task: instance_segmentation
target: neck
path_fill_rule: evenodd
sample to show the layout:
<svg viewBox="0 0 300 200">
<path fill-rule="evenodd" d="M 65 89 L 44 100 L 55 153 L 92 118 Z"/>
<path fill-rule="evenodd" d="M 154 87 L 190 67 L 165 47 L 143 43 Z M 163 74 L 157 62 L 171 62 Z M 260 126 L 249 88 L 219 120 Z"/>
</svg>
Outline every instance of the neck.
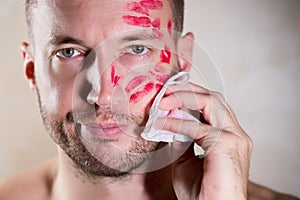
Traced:
<svg viewBox="0 0 300 200">
<path fill-rule="evenodd" d="M 70 158 L 58 147 L 58 171 L 54 183 L 52 193 L 52 200 L 65 199 L 65 200 L 98 199 L 124 199 L 125 196 L 128 199 L 164 199 L 166 196 L 171 198 L 175 196 L 172 185 L 171 176 L 171 167 L 166 167 L 157 171 L 143 174 L 129 174 L 119 178 L 103 177 L 98 177 L 93 179 L 89 179 L 82 175 L 83 172 L 78 172 Z"/>
</svg>

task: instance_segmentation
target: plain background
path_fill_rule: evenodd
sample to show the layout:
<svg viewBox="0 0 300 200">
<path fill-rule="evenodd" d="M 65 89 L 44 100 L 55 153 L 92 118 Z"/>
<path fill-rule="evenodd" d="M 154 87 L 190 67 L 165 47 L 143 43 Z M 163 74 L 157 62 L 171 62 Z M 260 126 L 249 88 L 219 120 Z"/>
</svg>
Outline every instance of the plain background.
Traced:
<svg viewBox="0 0 300 200">
<path fill-rule="evenodd" d="M 299 109 L 300 92 L 299 87 L 300 77 L 300 0 L 253 0 L 249 1 L 241 0 L 186 0 L 185 31 L 193 31 L 196 36 L 196 41 L 204 47 L 215 63 L 223 80 L 226 98 L 235 112 L 241 125 L 254 141 L 254 147 L 251 166 L 250 177 L 254 181 L 280 191 L 300 196 L 300 161 L 299 156 L 300 148 Z M 30 90 L 26 81 L 23 77 L 23 69 L 19 44 L 27 38 L 23 9 L 23 0 L 0 0 L 0 54 L 1 58 L 0 89 L 1 94 L 0 103 L 0 139 L 0 178 L 14 174 L 48 159 L 56 154 L 55 146 L 43 128 L 34 94 Z"/>
</svg>

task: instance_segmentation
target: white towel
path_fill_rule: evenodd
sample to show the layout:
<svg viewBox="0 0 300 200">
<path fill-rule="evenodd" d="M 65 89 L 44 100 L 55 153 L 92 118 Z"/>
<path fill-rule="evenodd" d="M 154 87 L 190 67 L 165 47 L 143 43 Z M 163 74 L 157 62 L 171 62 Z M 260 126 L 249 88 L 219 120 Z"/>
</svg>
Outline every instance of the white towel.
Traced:
<svg viewBox="0 0 300 200">
<path fill-rule="evenodd" d="M 193 120 L 199 122 L 199 120 L 192 115 L 185 111 L 180 109 L 177 109 L 169 111 L 164 111 L 159 109 L 159 102 L 163 97 L 166 91 L 168 85 L 172 85 L 179 84 L 183 85 L 188 83 L 191 75 L 187 72 L 180 72 L 167 80 L 160 91 L 155 98 L 149 112 L 149 118 L 146 125 L 144 130 L 141 134 L 141 137 L 148 141 L 163 142 L 171 142 L 178 141 L 185 142 L 192 141 L 193 139 L 179 133 L 174 133 L 169 131 L 153 129 L 153 125 L 157 118 L 161 118 L 168 117 L 180 119 Z"/>
</svg>

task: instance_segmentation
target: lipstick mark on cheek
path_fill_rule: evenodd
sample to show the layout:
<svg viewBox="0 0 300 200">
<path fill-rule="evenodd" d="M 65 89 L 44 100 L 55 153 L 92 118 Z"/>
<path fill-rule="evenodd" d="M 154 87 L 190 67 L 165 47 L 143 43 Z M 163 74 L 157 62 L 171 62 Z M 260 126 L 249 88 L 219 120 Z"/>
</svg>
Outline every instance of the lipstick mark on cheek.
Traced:
<svg viewBox="0 0 300 200">
<path fill-rule="evenodd" d="M 160 82 L 160 83 L 164 83 L 169 77 L 169 75 L 168 74 L 164 74 L 162 75 L 156 75 L 156 80 Z"/>
<path fill-rule="evenodd" d="M 156 91 L 159 91 L 163 86 L 164 85 L 157 83 L 159 84 L 155 84 L 155 87 Z"/>
<path fill-rule="evenodd" d="M 124 22 L 130 25 L 145 27 L 151 27 L 152 23 L 150 18 L 148 17 L 143 17 L 145 16 L 140 17 L 128 15 L 124 15 L 126 16 L 123 16 L 123 20 L 126 21 Z"/>
<path fill-rule="evenodd" d="M 162 73 L 166 73 L 166 72 L 163 66 L 159 63 L 155 66 L 154 70 L 155 72 Z"/>
<path fill-rule="evenodd" d="M 119 76 L 115 76 L 115 78 L 113 84 L 114 87 L 117 86 L 119 81 L 121 77 Z"/>
<path fill-rule="evenodd" d="M 145 85 L 143 89 L 140 91 L 138 91 L 130 96 L 129 102 L 132 103 L 137 103 L 139 101 L 151 92 L 154 88 L 154 84 L 153 82 L 149 82 L 149 83 Z"/>
<path fill-rule="evenodd" d="M 127 85 L 125 89 L 126 93 L 127 91 L 128 93 L 136 88 L 141 84 L 147 79 L 147 76 L 141 75 L 140 76 L 134 77 Z"/>
<path fill-rule="evenodd" d="M 115 75 L 115 67 L 116 66 L 112 65 L 111 72 L 111 82 L 112 82 L 114 87 L 117 86 L 119 81 L 121 77 L 117 75 Z"/>
<path fill-rule="evenodd" d="M 166 45 L 164 49 L 165 50 L 161 50 L 161 54 L 160 55 L 161 61 L 162 63 L 166 63 L 170 64 L 171 54 L 171 53 L 168 47 Z"/>
<path fill-rule="evenodd" d="M 172 27 L 173 25 L 171 20 L 169 20 L 168 23 L 167 27 L 168 29 L 169 34 L 172 38 Z"/>
<path fill-rule="evenodd" d="M 114 82 L 115 72 L 115 66 L 112 66 L 111 71 L 111 82 L 113 83 Z"/>
</svg>

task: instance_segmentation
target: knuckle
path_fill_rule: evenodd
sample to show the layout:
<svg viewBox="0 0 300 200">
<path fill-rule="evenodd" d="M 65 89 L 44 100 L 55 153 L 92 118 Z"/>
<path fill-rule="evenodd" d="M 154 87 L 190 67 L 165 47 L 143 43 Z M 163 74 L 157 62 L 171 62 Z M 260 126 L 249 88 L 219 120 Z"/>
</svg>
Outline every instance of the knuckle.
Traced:
<svg viewBox="0 0 300 200">
<path fill-rule="evenodd" d="M 225 131 L 224 133 L 223 131 L 223 138 L 224 142 L 226 142 L 230 149 L 233 149 L 237 151 L 241 151 L 249 153 L 252 151 L 253 146 L 253 142 L 249 136 L 247 134 L 243 133 L 235 133 L 237 134 L 230 133 Z"/>
</svg>

